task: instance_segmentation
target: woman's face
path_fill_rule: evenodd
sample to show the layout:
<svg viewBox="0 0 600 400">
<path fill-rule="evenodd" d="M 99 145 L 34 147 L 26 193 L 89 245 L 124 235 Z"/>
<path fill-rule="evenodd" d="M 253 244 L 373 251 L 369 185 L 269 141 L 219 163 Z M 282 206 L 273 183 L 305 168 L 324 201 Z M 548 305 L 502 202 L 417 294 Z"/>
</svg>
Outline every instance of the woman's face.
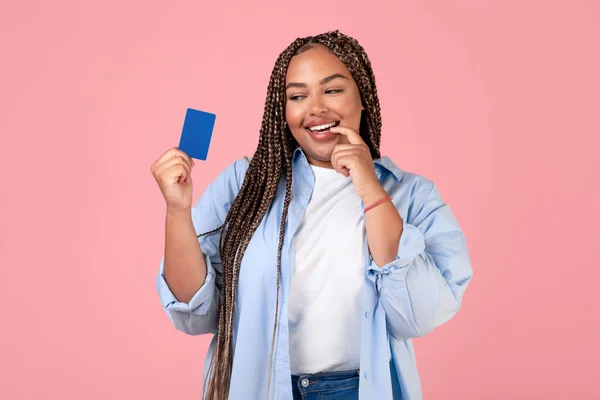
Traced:
<svg viewBox="0 0 600 400">
<path fill-rule="evenodd" d="M 358 132 L 360 128 L 361 111 L 363 107 L 358 88 L 349 71 L 345 65 L 323 45 L 316 45 L 299 55 L 292 57 L 286 75 L 286 121 L 293 136 L 304 151 L 310 164 L 318 166 L 332 168 L 331 155 L 336 144 L 349 143 L 346 136 L 329 132 L 329 124 L 334 124 L 351 128 Z"/>
</svg>

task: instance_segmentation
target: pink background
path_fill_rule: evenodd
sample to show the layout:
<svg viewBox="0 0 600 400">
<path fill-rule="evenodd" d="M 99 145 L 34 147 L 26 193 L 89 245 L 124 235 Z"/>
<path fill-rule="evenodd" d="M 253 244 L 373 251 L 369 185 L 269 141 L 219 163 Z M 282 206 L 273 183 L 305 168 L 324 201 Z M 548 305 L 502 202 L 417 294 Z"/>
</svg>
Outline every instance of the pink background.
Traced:
<svg viewBox="0 0 600 400">
<path fill-rule="evenodd" d="M 296 37 L 337 29 L 356 37 L 366 49 L 374 65 L 383 112 L 383 152 L 403 168 L 434 179 L 462 225 L 470 247 L 475 274 L 460 313 L 450 322 L 415 343 L 425 399 L 597 399 L 600 317 L 598 306 L 599 149 L 598 3 L 594 1 L 454 1 L 262 2 L 214 2 L 114 1 L 79 1 L 3 1 L 0 7 L 0 212 L 0 302 L 3 313 L 0 335 L 0 399 L 197 399 L 201 390 L 201 365 L 210 337 L 190 337 L 174 329 L 160 305 L 153 285 L 163 249 L 164 202 L 149 167 L 167 149 L 178 144 L 186 107 L 215 112 L 217 119 L 208 161 L 194 168 L 195 197 L 230 162 L 255 150 L 269 75 L 277 55 Z"/>
</svg>

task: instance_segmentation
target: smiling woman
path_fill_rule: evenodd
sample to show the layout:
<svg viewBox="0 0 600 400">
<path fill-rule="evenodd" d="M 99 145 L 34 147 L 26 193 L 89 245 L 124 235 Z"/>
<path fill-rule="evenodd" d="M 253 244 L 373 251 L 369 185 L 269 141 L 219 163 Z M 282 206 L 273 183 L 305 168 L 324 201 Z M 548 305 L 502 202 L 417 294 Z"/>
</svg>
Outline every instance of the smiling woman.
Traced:
<svg viewBox="0 0 600 400">
<path fill-rule="evenodd" d="M 212 182 L 192 208 L 191 159 L 179 149 L 167 150 L 151 168 L 167 203 L 165 254 L 157 276 L 157 292 L 175 327 L 189 334 L 214 334 L 204 366 L 204 399 L 405 399 L 422 399 L 411 338 L 425 335 L 457 314 L 472 274 L 466 240 L 454 216 L 431 180 L 402 170 L 380 152 L 381 118 L 375 80 L 367 54 L 355 39 L 336 31 L 296 40 L 279 55 L 271 76 L 257 150 L 250 161 L 236 160 Z"/>
<path fill-rule="evenodd" d="M 301 48 L 289 64 L 286 76 L 286 120 L 292 135 L 304 151 L 308 160 L 311 164 L 332 169 L 331 157 L 333 150 L 337 144 L 349 143 L 346 137 L 328 130 L 335 125 L 346 126 L 359 132 L 361 117 L 361 113 L 364 108 L 359 90 L 348 69 L 342 61 L 321 44 L 310 44 Z"/>
</svg>

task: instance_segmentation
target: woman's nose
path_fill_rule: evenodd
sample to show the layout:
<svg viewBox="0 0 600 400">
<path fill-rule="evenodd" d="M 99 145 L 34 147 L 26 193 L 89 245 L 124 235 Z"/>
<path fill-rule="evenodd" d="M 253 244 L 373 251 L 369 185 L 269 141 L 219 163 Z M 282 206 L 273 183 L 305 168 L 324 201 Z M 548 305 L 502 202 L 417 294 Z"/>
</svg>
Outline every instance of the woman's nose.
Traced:
<svg viewBox="0 0 600 400">
<path fill-rule="evenodd" d="M 315 115 L 319 115 L 323 114 L 327 112 L 327 107 L 323 100 L 321 96 L 314 96 L 313 99 L 311 106 L 311 114 Z"/>
</svg>

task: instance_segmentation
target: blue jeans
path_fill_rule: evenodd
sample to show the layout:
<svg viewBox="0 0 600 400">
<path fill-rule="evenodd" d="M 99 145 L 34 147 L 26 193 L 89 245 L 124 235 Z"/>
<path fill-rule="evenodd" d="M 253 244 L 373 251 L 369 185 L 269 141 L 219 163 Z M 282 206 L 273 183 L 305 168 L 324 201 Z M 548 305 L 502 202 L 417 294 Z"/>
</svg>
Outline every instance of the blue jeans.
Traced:
<svg viewBox="0 0 600 400">
<path fill-rule="evenodd" d="M 293 400 L 358 400 L 359 392 L 359 370 L 350 370 L 352 371 L 330 372 L 326 372 L 314 374 L 292 375 Z"/>
</svg>

